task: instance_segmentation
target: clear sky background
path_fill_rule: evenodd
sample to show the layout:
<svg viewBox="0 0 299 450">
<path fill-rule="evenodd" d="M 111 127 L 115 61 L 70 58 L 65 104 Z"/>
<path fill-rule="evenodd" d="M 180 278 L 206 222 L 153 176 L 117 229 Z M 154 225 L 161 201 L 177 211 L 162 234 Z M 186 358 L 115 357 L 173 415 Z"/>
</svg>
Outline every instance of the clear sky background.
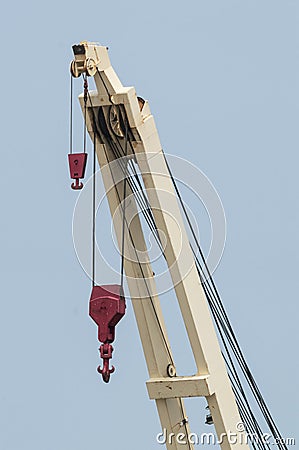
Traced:
<svg viewBox="0 0 299 450">
<path fill-rule="evenodd" d="M 77 261 L 72 242 L 72 214 L 77 194 L 71 190 L 67 164 L 69 129 L 69 63 L 72 58 L 71 46 L 83 40 L 97 41 L 108 46 L 112 63 L 124 85 L 134 85 L 138 93 L 149 100 L 165 151 L 188 159 L 206 173 L 221 196 L 227 219 L 227 240 L 224 256 L 214 276 L 245 355 L 283 436 L 298 438 L 298 195 L 299 147 L 298 137 L 299 103 L 298 22 L 299 6 L 296 0 L 237 0 L 166 2 L 159 1 L 143 2 L 138 1 L 40 2 L 29 0 L 25 2 L 6 2 L 1 14 L 1 125 L 2 158 L 1 163 L 1 305 L 0 450 L 69 450 L 162 448 L 154 442 L 160 427 L 154 403 L 148 399 L 145 384 L 147 372 L 131 306 L 117 331 L 114 360 L 117 370 L 108 386 L 103 384 L 95 370 L 99 362 L 96 328 L 88 317 L 90 283 Z M 195 432 L 203 432 L 204 404 L 197 410 L 192 402 Z M 82 121 L 77 107 L 75 141 L 79 152 L 82 139 Z M 112 242 L 106 229 L 103 247 L 107 253 Z M 103 275 L 102 284 L 117 282 Z M 82 83 L 78 80 L 75 90 L 80 93 Z"/>
</svg>

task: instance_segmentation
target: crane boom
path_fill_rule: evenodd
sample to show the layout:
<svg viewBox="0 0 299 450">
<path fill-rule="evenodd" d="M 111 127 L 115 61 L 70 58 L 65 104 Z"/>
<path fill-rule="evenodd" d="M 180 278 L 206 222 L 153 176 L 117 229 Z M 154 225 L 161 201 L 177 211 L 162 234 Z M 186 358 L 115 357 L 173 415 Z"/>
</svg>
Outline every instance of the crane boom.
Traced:
<svg viewBox="0 0 299 450">
<path fill-rule="evenodd" d="M 87 129 L 95 143 L 97 158 L 99 163 L 120 250 L 122 249 L 122 203 L 126 198 L 126 212 L 127 222 L 124 234 L 124 269 L 150 378 L 146 383 L 149 397 L 155 400 L 162 427 L 168 434 L 182 432 L 188 437 L 190 431 L 183 401 L 184 397 L 206 397 L 222 450 L 248 449 L 243 430 L 237 427 L 241 420 L 220 348 L 206 298 L 196 266 L 171 178 L 148 102 L 138 98 L 134 88 L 123 86 L 111 65 L 106 47 L 91 43 L 84 42 L 73 47 L 74 57 L 71 67 L 73 76 L 87 75 L 94 78 L 96 90 L 89 93 L 88 98 L 82 94 L 79 99 L 85 117 Z M 167 243 L 164 248 L 164 253 L 198 371 L 192 376 L 177 376 L 175 364 L 163 318 L 152 269 L 133 191 L 129 185 L 124 190 L 124 169 L 132 158 L 137 165 L 141 173 L 147 196 L 159 233 L 164 233 Z M 182 445 L 175 439 L 166 442 L 168 450 L 178 450 Z M 194 449 L 193 444 L 187 439 L 185 448 Z M 116 144 L 119 152 L 118 157 L 114 150 Z M 131 145 L 126 145 L 125 133 Z M 234 443 L 228 438 L 234 433 Z M 118 163 L 121 157 L 123 164 Z"/>
</svg>

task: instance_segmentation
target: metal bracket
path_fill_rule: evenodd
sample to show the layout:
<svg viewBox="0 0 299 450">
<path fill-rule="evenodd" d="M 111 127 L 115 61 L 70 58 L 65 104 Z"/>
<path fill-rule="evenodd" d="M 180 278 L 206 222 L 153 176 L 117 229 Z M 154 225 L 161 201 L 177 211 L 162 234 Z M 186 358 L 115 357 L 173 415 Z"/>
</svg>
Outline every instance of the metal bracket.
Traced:
<svg viewBox="0 0 299 450">
<path fill-rule="evenodd" d="M 210 375 L 196 376 L 177 377 L 171 378 L 153 378 L 147 381 L 146 383 L 149 396 L 150 399 L 158 399 L 181 398 L 187 397 L 210 396 L 215 392 L 211 388 L 208 382 Z"/>
</svg>

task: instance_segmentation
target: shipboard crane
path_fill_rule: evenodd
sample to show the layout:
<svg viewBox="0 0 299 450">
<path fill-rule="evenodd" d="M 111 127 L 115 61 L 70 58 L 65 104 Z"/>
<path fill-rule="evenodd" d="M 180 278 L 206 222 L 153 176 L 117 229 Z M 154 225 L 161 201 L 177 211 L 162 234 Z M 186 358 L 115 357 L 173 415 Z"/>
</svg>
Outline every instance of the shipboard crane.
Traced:
<svg viewBox="0 0 299 450">
<path fill-rule="evenodd" d="M 242 421 L 210 312 L 206 291 L 190 245 L 172 176 L 163 152 L 155 124 L 148 102 L 137 96 L 134 87 L 124 87 L 111 65 L 107 48 L 98 44 L 84 42 L 73 46 L 74 58 L 71 64 L 72 77 L 84 76 L 84 92 L 79 97 L 87 130 L 94 144 L 94 148 L 101 171 L 120 252 L 123 258 L 123 269 L 125 273 L 150 378 L 146 383 L 149 397 L 155 400 L 162 427 L 170 436 L 178 423 L 180 432 L 190 436 L 190 430 L 183 399 L 187 397 L 206 397 L 210 413 L 206 420 L 214 425 L 222 450 L 249 450 L 244 429 L 236 427 Z M 174 361 L 163 318 L 153 272 L 150 262 L 133 188 L 128 176 L 128 166 L 132 161 L 137 164 L 142 177 L 151 217 L 158 233 L 163 233 L 166 239 L 163 254 L 167 263 L 196 365 L 196 373 L 191 376 L 177 375 Z M 75 181 L 73 189 L 83 188 L 79 181 L 84 175 L 86 156 L 70 157 L 71 176 Z M 111 358 L 112 349 L 107 357 L 103 348 L 102 356 L 106 365 L 104 381 L 109 381 L 110 371 L 107 361 Z M 183 445 L 174 439 L 166 442 L 168 450 L 178 450 Z M 124 303 L 116 307 L 115 326 L 124 313 Z M 88 77 L 94 77 L 96 91 L 88 91 Z M 111 324 L 101 322 L 101 317 L 93 317 L 100 329 L 102 325 L 107 330 Z M 115 302 L 122 302 L 123 294 L 120 288 L 115 295 Z M 184 448 L 194 449 L 193 443 L 187 440 Z M 233 443 L 228 437 L 233 432 L 235 436 Z M 113 342 L 104 339 L 102 345 Z M 91 302 L 99 297 L 92 295 Z"/>
</svg>

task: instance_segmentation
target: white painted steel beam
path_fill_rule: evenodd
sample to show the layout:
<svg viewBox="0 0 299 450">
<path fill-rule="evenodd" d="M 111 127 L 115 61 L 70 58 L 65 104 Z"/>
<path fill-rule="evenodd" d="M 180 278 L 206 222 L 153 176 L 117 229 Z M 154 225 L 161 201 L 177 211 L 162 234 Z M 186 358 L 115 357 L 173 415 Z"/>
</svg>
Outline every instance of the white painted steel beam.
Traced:
<svg viewBox="0 0 299 450">
<path fill-rule="evenodd" d="M 173 359 L 157 294 L 151 266 L 148 260 L 146 246 L 135 200 L 129 187 L 127 184 L 126 217 L 135 219 L 130 222 L 129 229 L 125 228 L 125 270 L 132 303 L 141 340 L 150 378 L 167 377 L 167 366 L 172 363 Z M 97 142 L 97 155 L 102 174 L 114 227 L 120 249 L 121 247 L 122 213 L 120 204 L 123 199 L 123 174 L 110 149 Z M 186 415 L 183 403 L 180 398 L 160 398 L 156 398 L 156 404 L 163 429 L 167 430 L 167 436 L 173 431 L 173 426 L 182 422 Z M 136 258 L 134 247 L 143 253 L 142 273 Z M 170 450 L 177 450 L 182 447 L 174 440 L 166 447 Z M 187 423 L 178 428 L 187 435 L 191 432 Z M 189 442 L 187 448 L 191 450 L 195 447 Z M 130 245 L 132 235 L 134 246 Z"/>
<path fill-rule="evenodd" d="M 150 377 L 147 386 L 150 398 L 155 399 L 160 417 L 162 428 L 166 428 L 168 433 L 175 431 L 189 433 L 188 424 L 183 425 L 183 430 L 174 428 L 186 417 L 182 402 L 182 397 L 205 396 L 208 402 L 222 450 L 248 450 L 244 433 L 236 427 L 241 421 L 235 399 L 227 373 L 205 295 L 197 271 L 171 178 L 165 160 L 154 121 L 147 101 L 141 108 L 134 88 L 123 87 L 111 66 L 106 47 L 85 43 L 85 59 L 80 55 L 80 65 L 83 71 L 92 66 L 90 59 L 94 59 L 97 70 L 93 72 L 97 90 L 91 93 L 92 106 L 119 105 L 125 110 L 130 129 L 134 137 L 133 145 L 134 157 L 140 169 L 148 198 L 158 228 L 166 237 L 165 256 L 198 371 L 193 377 L 177 377 L 171 378 L 167 376 L 167 365 L 173 361 L 158 298 L 135 201 L 129 197 L 126 213 L 135 218 L 130 224 L 130 230 L 134 243 L 126 230 L 125 261 L 125 270 L 134 310 Z M 102 146 L 97 137 L 97 155 L 101 169 L 120 249 L 121 214 L 118 207 L 123 197 L 122 184 L 116 181 L 123 178 L 118 164 L 107 169 L 107 163 L 116 158 L 109 146 Z M 142 268 L 134 261 L 136 248 L 143 252 Z M 93 128 L 90 114 L 88 114 L 86 126 L 93 139 Z M 169 450 L 183 447 L 174 440 L 166 445 Z M 236 435 L 236 443 L 231 443 L 227 437 L 231 432 Z M 84 108 L 83 96 L 80 96 L 81 107 Z M 191 443 L 186 443 L 188 448 L 193 448 Z M 126 195 L 131 194 L 129 187 Z"/>
<path fill-rule="evenodd" d="M 210 390 L 208 382 L 209 375 L 205 375 L 203 376 L 197 376 L 165 378 L 152 378 L 148 381 L 146 383 L 150 399 L 179 398 L 209 396 L 213 394 L 214 392 Z"/>
</svg>

